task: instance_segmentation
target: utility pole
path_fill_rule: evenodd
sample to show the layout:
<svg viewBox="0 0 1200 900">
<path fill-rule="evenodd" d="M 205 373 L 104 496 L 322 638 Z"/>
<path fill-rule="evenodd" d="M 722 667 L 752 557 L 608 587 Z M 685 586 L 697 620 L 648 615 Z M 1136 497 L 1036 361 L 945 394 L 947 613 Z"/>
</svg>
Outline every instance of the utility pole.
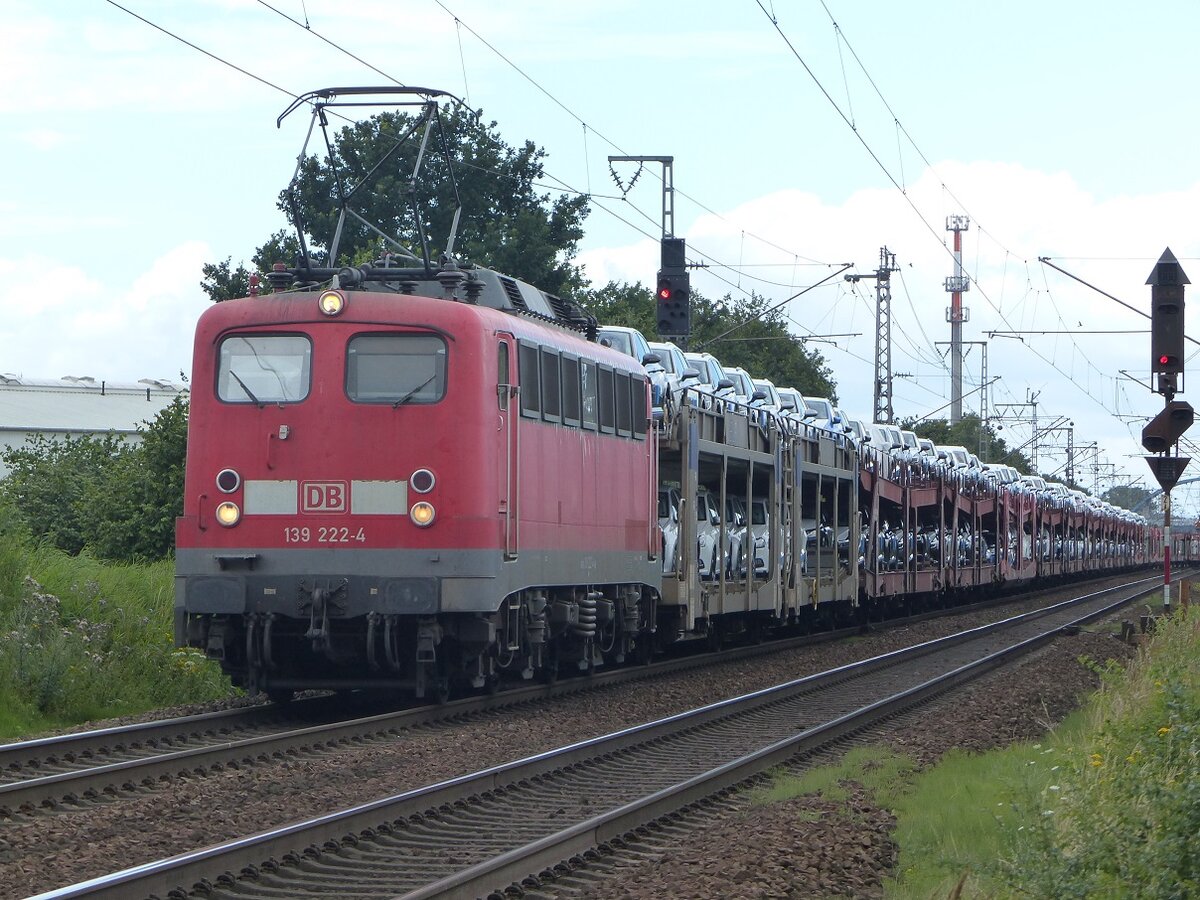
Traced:
<svg viewBox="0 0 1200 900">
<path fill-rule="evenodd" d="M 962 258 L 961 233 L 969 229 L 969 217 L 962 215 L 951 215 L 946 218 L 946 230 L 954 232 L 954 241 L 955 275 L 945 278 L 945 290 L 952 294 L 952 303 L 946 312 L 947 320 L 951 325 L 951 394 L 952 400 L 950 424 L 955 424 L 961 419 L 962 379 L 962 323 L 969 320 L 969 311 L 962 306 L 962 294 L 969 289 L 970 281 L 963 273 Z"/>
<path fill-rule="evenodd" d="M 1066 432 L 1066 445 L 1048 445 L 1048 449 L 1062 449 L 1066 451 L 1065 479 L 1069 482 L 1074 482 L 1074 471 L 1075 467 L 1074 452 L 1074 421 L 1064 421 L 1065 417 L 1060 417 L 1049 425 L 1036 431 L 1038 435 L 1042 436 Z"/>
<path fill-rule="evenodd" d="M 873 401 L 873 422 L 890 425 L 894 422 L 892 365 L 891 352 L 891 304 L 890 273 L 898 270 L 894 255 L 885 246 L 880 249 L 880 264 L 874 274 L 845 275 L 845 280 L 856 283 L 864 279 L 875 278 L 877 299 L 876 308 L 875 374 Z"/>
<path fill-rule="evenodd" d="M 1022 403 L 995 404 L 998 415 L 998 421 L 1003 421 L 1005 417 L 1005 410 L 1020 408 L 1032 408 L 1031 422 L 1032 426 L 1031 453 L 1031 464 L 1035 470 L 1033 474 L 1037 474 L 1037 440 L 1038 436 L 1037 415 L 1037 398 L 1041 392 L 1034 392 L 1027 388 L 1027 401 Z M 1012 420 L 1025 422 L 1025 416 L 1017 416 Z"/>
</svg>

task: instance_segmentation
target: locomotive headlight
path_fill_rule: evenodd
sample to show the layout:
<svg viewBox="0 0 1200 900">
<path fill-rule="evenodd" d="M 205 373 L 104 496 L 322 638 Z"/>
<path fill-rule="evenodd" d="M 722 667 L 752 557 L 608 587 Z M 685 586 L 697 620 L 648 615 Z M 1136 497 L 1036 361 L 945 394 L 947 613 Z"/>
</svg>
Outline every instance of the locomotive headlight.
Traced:
<svg viewBox="0 0 1200 900">
<path fill-rule="evenodd" d="M 240 475 L 234 470 L 226 468 L 220 471 L 216 477 L 216 484 L 219 490 L 224 493 L 232 493 L 237 490 L 241 483 Z"/>
<path fill-rule="evenodd" d="M 341 313 L 345 305 L 345 298 L 340 292 L 331 290 L 326 291 L 321 294 L 318 302 L 320 311 L 327 316 L 335 316 Z"/>
<path fill-rule="evenodd" d="M 241 513 L 240 508 L 234 503 L 230 501 L 226 501 L 221 503 L 216 507 L 215 516 L 219 524 L 226 527 L 231 527 L 237 524 L 240 519 Z"/>
<path fill-rule="evenodd" d="M 414 524 L 420 527 L 426 527 L 432 524 L 435 518 L 435 510 L 432 504 L 426 501 L 420 501 L 412 506 L 410 510 L 410 517 Z"/>
<path fill-rule="evenodd" d="M 409 479 L 409 486 L 416 492 L 422 494 L 429 493 L 433 488 L 436 482 L 435 476 L 430 470 L 422 468 L 413 472 Z"/>
</svg>

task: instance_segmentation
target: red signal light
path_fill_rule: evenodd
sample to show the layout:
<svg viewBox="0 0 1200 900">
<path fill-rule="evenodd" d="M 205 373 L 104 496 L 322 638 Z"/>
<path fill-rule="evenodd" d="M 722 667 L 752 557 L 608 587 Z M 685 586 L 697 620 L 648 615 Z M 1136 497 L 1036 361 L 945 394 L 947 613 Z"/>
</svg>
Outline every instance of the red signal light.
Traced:
<svg viewBox="0 0 1200 900">
<path fill-rule="evenodd" d="M 1159 363 L 1165 366 L 1170 362 L 1171 358 L 1170 356 L 1164 354 L 1159 357 Z"/>
<path fill-rule="evenodd" d="M 672 296 L 672 291 L 670 283 L 664 280 L 660 282 L 657 293 L 657 297 L 660 302 L 665 302 L 670 300 Z"/>
</svg>

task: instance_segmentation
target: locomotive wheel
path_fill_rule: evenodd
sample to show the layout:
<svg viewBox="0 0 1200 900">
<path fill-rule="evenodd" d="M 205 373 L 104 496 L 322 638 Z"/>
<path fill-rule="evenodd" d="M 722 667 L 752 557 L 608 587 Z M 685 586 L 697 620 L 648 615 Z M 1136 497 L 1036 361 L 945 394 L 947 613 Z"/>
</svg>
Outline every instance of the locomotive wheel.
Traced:
<svg viewBox="0 0 1200 900">
<path fill-rule="evenodd" d="M 550 648 L 547 648 L 548 652 L 544 655 L 543 664 L 540 670 L 540 679 L 544 684 L 551 685 L 557 682 L 559 673 L 559 664 L 557 652 Z"/>
<path fill-rule="evenodd" d="M 653 651 L 654 651 L 652 638 L 648 635 L 643 635 L 637 641 L 634 648 L 634 656 L 636 664 L 644 666 L 650 665 L 653 660 Z"/>
</svg>

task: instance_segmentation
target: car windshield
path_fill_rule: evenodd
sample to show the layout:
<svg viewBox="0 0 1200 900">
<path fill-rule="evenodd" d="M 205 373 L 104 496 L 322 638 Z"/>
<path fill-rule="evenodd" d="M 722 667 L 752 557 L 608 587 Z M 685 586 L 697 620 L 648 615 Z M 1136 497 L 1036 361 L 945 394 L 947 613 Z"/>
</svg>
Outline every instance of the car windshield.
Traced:
<svg viewBox="0 0 1200 900">
<path fill-rule="evenodd" d="M 602 328 L 599 333 L 601 343 L 627 355 L 631 356 L 635 356 L 631 336 L 623 332 L 610 331 Z"/>
<path fill-rule="evenodd" d="M 740 395 L 749 397 L 752 393 L 752 388 L 750 385 L 748 377 L 743 373 L 733 370 L 726 369 L 723 375 L 733 381 L 735 391 Z"/>
<path fill-rule="evenodd" d="M 812 409 L 816 410 L 818 417 L 828 420 L 833 418 L 832 407 L 828 400 L 816 398 L 805 398 L 806 404 Z"/>
<path fill-rule="evenodd" d="M 767 382 L 755 381 L 754 384 L 755 389 L 763 391 L 767 396 L 767 400 L 774 405 L 781 405 L 781 398 L 772 385 Z"/>
<path fill-rule="evenodd" d="M 665 346 L 660 346 L 650 345 L 650 352 L 658 356 L 661 364 L 666 371 L 672 374 L 681 375 L 687 367 L 684 363 L 681 353 L 677 349 Z"/>
</svg>

